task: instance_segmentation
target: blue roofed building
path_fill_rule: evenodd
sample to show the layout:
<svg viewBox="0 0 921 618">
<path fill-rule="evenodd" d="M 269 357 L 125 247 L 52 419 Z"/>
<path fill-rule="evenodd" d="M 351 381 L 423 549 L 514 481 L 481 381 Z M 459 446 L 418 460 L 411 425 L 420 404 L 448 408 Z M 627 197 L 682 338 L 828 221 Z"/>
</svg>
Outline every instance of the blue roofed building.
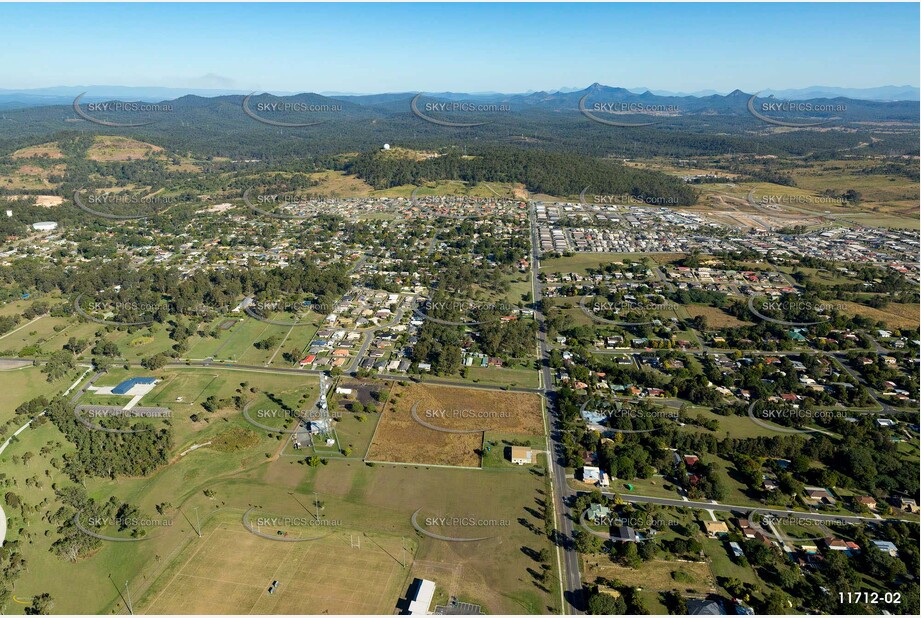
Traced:
<svg viewBox="0 0 921 618">
<path fill-rule="evenodd" d="M 138 377 L 126 380 L 120 383 L 116 386 L 112 388 L 111 393 L 117 395 L 127 395 L 132 388 L 138 385 L 151 385 L 156 383 L 156 378 L 150 377 Z"/>
</svg>

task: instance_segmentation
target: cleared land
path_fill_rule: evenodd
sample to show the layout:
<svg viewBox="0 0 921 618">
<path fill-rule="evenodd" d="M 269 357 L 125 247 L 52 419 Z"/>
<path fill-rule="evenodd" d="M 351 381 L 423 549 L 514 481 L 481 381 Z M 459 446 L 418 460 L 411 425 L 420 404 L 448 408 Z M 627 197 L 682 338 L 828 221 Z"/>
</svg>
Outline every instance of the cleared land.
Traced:
<svg viewBox="0 0 921 618">
<path fill-rule="evenodd" d="M 544 433 L 540 399 L 535 395 L 508 393 L 421 384 L 412 384 L 405 387 L 397 387 L 381 419 L 368 453 L 368 460 L 379 461 L 465 466 L 478 466 L 484 430 L 516 435 L 540 435 Z M 473 433 L 452 433 L 429 428 L 426 424 L 449 430 L 465 430 Z M 413 407 L 417 409 L 415 415 L 422 423 L 413 418 Z"/>
<path fill-rule="evenodd" d="M 202 613 L 251 614 L 391 614 L 409 574 L 393 556 L 400 556 L 400 538 L 364 539 L 360 549 L 351 546 L 349 534 L 334 534 L 317 541 L 298 543 L 277 542 L 255 536 L 238 524 L 222 523 L 201 542 L 193 542 L 178 560 L 178 569 L 166 576 L 167 582 L 143 609 L 146 614 L 198 614 Z M 271 596 L 267 590 L 275 579 L 281 583 Z"/>
<path fill-rule="evenodd" d="M 711 307 L 699 305 L 684 305 L 683 308 L 687 313 L 689 317 L 703 316 L 708 327 L 717 328 L 733 328 L 752 324 L 753 322 L 743 321 L 717 307 Z"/>
<path fill-rule="evenodd" d="M 647 254 L 629 253 L 590 253 L 582 252 L 571 256 L 541 260 L 540 271 L 548 273 L 575 273 L 585 275 L 590 268 L 597 270 L 603 265 L 613 263 L 621 263 L 627 260 L 634 262 L 639 262 L 644 258 L 648 258 L 652 263 L 660 265 L 675 262 L 686 254 L 678 253 L 651 253 Z"/>
<path fill-rule="evenodd" d="M 918 328 L 921 323 L 919 319 L 919 311 L 921 311 L 921 304 L 907 304 L 891 303 L 881 309 L 877 309 L 849 301 L 837 301 L 846 307 L 845 311 L 883 322 L 890 328 L 903 329 Z"/>
</svg>

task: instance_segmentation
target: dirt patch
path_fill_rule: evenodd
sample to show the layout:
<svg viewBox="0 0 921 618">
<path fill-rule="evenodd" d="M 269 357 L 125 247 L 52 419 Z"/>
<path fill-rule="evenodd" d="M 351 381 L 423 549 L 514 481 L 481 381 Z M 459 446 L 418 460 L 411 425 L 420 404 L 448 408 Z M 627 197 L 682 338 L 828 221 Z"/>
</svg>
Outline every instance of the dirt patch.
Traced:
<svg viewBox="0 0 921 618">
<path fill-rule="evenodd" d="M 703 316 L 706 320 L 707 327 L 720 328 L 733 328 L 743 326 L 751 325 L 751 322 L 741 320 L 717 307 L 697 306 L 688 305 L 684 307 L 690 317 Z"/>
<path fill-rule="evenodd" d="M 714 590 L 714 584 L 707 562 L 697 562 L 653 560 L 643 563 L 642 569 L 633 569 L 611 563 L 607 556 L 591 555 L 584 558 L 586 581 L 594 582 L 600 577 L 621 582 L 625 585 L 645 588 L 661 591 L 677 589 L 699 593 L 706 593 Z M 683 573 L 676 578 L 673 573 Z"/>
<path fill-rule="evenodd" d="M 48 207 L 53 207 L 60 206 L 64 201 L 64 197 L 56 196 L 40 195 L 35 197 L 35 202 L 37 206 Z"/>
<path fill-rule="evenodd" d="M 63 154 L 60 150 L 56 142 L 48 142 L 50 143 L 41 144 L 21 149 L 16 151 L 11 155 L 13 159 L 42 158 L 58 159 L 63 158 Z"/>
<path fill-rule="evenodd" d="M 891 303 L 880 309 L 873 308 L 849 301 L 835 301 L 846 307 L 844 313 L 852 313 L 883 322 L 890 328 L 903 329 L 917 329 L 921 323 L 919 319 L 919 304 L 907 304 Z"/>
<path fill-rule="evenodd" d="M 87 158 L 94 161 L 107 162 L 113 162 L 143 159 L 149 155 L 162 152 L 163 148 L 150 144 L 127 138 L 113 136 L 97 137 L 95 144 L 87 150 Z"/>
<path fill-rule="evenodd" d="M 542 435 L 544 431 L 540 398 L 535 395 L 421 384 L 412 384 L 395 388 L 382 416 L 368 453 L 368 460 L 462 466 L 479 466 L 483 435 L 487 431 L 511 435 Z"/>
</svg>

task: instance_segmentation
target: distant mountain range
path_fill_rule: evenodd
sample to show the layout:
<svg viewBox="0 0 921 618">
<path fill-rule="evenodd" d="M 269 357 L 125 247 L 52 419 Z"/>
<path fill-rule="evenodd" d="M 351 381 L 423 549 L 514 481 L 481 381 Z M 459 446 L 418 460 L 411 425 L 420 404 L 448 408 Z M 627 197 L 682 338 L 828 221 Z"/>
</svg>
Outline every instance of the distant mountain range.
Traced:
<svg viewBox="0 0 921 618">
<path fill-rule="evenodd" d="M 420 95 L 414 92 L 326 96 L 314 93 L 287 95 L 237 93 L 221 94 L 215 90 L 175 96 L 175 91 L 151 90 L 146 97 L 144 88 L 113 89 L 114 96 L 87 87 L 78 112 L 73 106 L 74 96 L 84 92 L 83 88 L 47 89 L 31 94 L 0 91 L 0 151 L 48 141 L 62 132 L 125 133 L 178 152 L 195 152 L 238 159 L 263 159 L 310 155 L 323 156 L 378 148 L 385 143 L 428 149 L 492 145 L 571 152 L 602 157 L 696 156 L 705 153 L 747 152 L 804 155 L 847 151 L 897 155 L 917 153 L 919 113 L 918 101 L 873 101 L 840 97 L 799 100 L 794 108 L 761 92 L 758 105 L 771 119 L 753 113 L 752 94 L 736 90 L 726 94 L 667 95 L 595 84 L 583 89 L 510 94 L 445 92 Z M 789 127 L 807 127 L 816 122 L 832 124 L 815 130 L 777 130 L 777 123 Z M 110 102 L 133 103 L 144 102 L 138 106 L 106 106 Z"/>
<path fill-rule="evenodd" d="M 98 102 L 116 99 L 149 102 L 158 102 L 177 99 L 189 95 L 211 98 L 232 95 L 246 95 L 250 92 L 228 89 L 199 89 L 156 87 L 138 87 L 111 85 L 91 85 L 87 86 L 64 86 L 27 89 L 0 89 L 0 109 L 69 104 L 78 94 L 87 93 L 83 101 Z M 472 93 L 454 92 L 426 93 L 433 98 L 452 101 L 500 101 L 522 103 L 545 103 L 552 100 L 569 101 L 571 95 L 593 90 L 605 89 L 607 93 L 619 93 L 626 101 L 632 95 L 685 99 L 710 99 L 722 96 L 732 96 L 740 90 L 729 93 L 707 90 L 688 93 L 642 88 L 619 88 L 604 86 L 596 83 L 588 88 L 562 88 L 550 91 L 531 91 L 520 93 L 476 92 Z M 921 88 L 907 86 L 883 86 L 872 88 L 850 88 L 819 86 L 795 89 L 766 89 L 760 92 L 762 97 L 773 96 L 779 99 L 800 100 L 842 98 L 864 101 L 921 101 Z M 334 92 L 320 92 L 322 96 L 373 105 L 393 100 L 403 100 L 417 92 L 362 94 Z M 275 96 L 292 96 L 299 93 L 284 91 L 270 91 Z M 691 103 L 690 108 L 699 107 Z"/>
</svg>

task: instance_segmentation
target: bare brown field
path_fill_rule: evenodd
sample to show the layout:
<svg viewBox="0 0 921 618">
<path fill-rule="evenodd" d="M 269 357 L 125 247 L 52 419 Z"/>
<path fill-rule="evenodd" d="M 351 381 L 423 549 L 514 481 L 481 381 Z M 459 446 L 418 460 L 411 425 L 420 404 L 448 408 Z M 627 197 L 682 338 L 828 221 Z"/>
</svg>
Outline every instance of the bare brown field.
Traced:
<svg viewBox="0 0 921 618">
<path fill-rule="evenodd" d="M 703 316 L 706 320 L 707 325 L 711 327 L 722 328 L 730 328 L 751 325 L 752 322 L 740 320 L 718 308 L 714 307 L 689 305 L 683 307 L 687 312 L 690 317 Z"/>
<path fill-rule="evenodd" d="M 60 183 L 51 183 L 49 178 L 53 175 L 63 175 L 66 170 L 66 165 L 59 163 L 47 168 L 35 165 L 31 165 L 25 164 L 14 170 L 8 175 L 0 176 L 0 182 L 6 189 L 21 190 L 45 190 L 59 186 Z"/>
<path fill-rule="evenodd" d="M 590 555 L 584 558 L 583 562 L 585 569 L 585 581 L 594 582 L 600 577 L 621 582 L 625 585 L 660 591 L 679 589 L 686 591 L 692 590 L 696 593 L 705 593 L 713 590 L 715 586 L 707 562 L 685 562 L 654 560 L 643 563 L 642 569 L 633 569 L 612 563 L 608 556 Z M 672 577 L 672 572 L 682 572 L 692 578 L 693 582 L 678 582 Z"/>
<path fill-rule="evenodd" d="M 311 178 L 320 184 L 310 188 L 310 192 L 333 197 L 363 197 L 371 195 L 374 189 L 368 184 L 356 176 L 348 175 L 338 171 L 326 171 L 312 174 Z"/>
<path fill-rule="evenodd" d="M 837 301 L 846 307 L 846 312 L 851 312 L 875 320 L 883 321 L 889 328 L 918 328 L 921 323 L 919 316 L 921 305 L 917 304 L 905 304 L 891 303 L 881 309 L 871 308 L 851 301 Z"/>
<path fill-rule="evenodd" d="M 543 435 L 544 431 L 540 398 L 535 395 L 429 385 L 413 383 L 405 387 L 396 387 L 381 418 L 368 452 L 368 460 L 476 467 L 480 465 L 480 457 L 476 450 L 481 449 L 484 430 L 514 435 Z"/>
<path fill-rule="evenodd" d="M 36 205 L 44 207 L 53 207 L 60 206 L 65 200 L 59 196 L 41 195 L 39 196 L 35 196 Z"/>
<path fill-rule="evenodd" d="M 113 162 L 143 159 L 149 155 L 163 152 L 163 148 L 150 144 L 127 138 L 116 136 L 98 136 L 95 142 L 87 151 L 87 158 L 94 161 L 105 162 Z"/>
<path fill-rule="evenodd" d="M 405 585 L 408 573 L 393 556 L 399 555 L 399 539 L 378 539 L 376 543 L 363 539 L 360 549 L 352 547 L 348 534 L 334 534 L 320 540 L 301 543 L 284 543 L 261 538 L 224 523 L 179 560 L 184 560 L 142 613 L 152 614 L 391 614 Z M 267 594 L 273 579 L 281 582 L 273 594 Z M 379 545 L 382 541 L 391 546 L 383 550 Z"/>
<path fill-rule="evenodd" d="M 20 149 L 12 153 L 12 159 L 39 158 L 47 158 L 56 159 L 63 158 L 63 154 L 55 141 L 46 143 Z"/>
</svg>

